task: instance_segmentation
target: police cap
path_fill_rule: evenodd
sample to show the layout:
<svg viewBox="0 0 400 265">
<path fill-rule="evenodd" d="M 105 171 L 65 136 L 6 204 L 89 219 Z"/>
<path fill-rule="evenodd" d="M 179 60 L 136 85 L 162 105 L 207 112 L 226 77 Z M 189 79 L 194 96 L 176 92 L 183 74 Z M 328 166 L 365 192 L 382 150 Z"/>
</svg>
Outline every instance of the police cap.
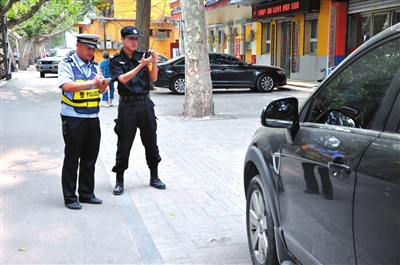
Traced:
<svg viewBox="0 0 400 265">
<path fill-rule="evenodd" d="M 125 38 L 126 37 L 141 37 L 137 28 L 132 26 L 126 26 L 121 29 L 121 37 Z"/>
<path fill-rule="evenodd" d="M 98 41 L 101 37 L 101 36 L 93 34 L 78 34 L 77 36 L 76 34 L 77 40 L 77 42 L 83 43 L 87 45 L 88 47 L 93 48 L 97 48 L 98 42 Z"/>
</svg>

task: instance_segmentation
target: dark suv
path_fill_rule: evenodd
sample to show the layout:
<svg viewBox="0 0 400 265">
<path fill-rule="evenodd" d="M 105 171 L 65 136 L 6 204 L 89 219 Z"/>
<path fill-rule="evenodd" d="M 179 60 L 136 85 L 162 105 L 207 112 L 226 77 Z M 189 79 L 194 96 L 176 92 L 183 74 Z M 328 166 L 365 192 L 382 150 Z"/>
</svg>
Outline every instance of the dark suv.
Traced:
<svg viewBox="0 0 400 265">
<path fill-rule="evenodd" d="M 266 105 L 261 115 L 262 126 L 255 133 L 247 151 L 244 163 L 244 186 L 247 200 L 246 215 L 248 242 L 253 264 L 297 263 L 302 264 L 400 264 L 400 69 L 400 23 L 379 34 L 365 43 L 344 60 L 323 82 L 299 110 L 297 98 L 278 99 Z"/>
</svg>

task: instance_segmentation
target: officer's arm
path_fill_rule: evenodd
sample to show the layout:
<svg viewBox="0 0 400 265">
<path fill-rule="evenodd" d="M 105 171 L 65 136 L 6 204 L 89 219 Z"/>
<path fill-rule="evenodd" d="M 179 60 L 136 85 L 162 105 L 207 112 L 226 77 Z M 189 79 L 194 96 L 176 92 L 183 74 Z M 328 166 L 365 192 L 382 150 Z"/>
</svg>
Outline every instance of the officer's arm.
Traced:
<svg viewBox="0 0 400 265">
<path fill-rule="evenodd" d="M 137 75 L 142 68 L 146 66 L 142 63 L 138 65 L 138 66 L 131 70 L 126 73 L 122 74 L 117 77 L 118 81 L 122 83 L 123 84 L 125 84 L 130 81 L 133 77 Z"/>
<path fill-rule="evenodd" d="M 89 81 L 79 82 L 79 83 L 72 81 L 65 83 L 62 85 L 62 89 L 66 92 L 75 92 L 90 88 L 95 85 L 95 80 L 87 80 Z"/>
<path fill-rule="evenodd" d="M 152 64 L 151 71 L 149 75 L 149 81 L 154 83 L 155 82 L 157 81 L 158 75 L 157 58 L 157 56 L 155 52 L 152 52 L 151 56 L 152 60 Z"/>
</svg>

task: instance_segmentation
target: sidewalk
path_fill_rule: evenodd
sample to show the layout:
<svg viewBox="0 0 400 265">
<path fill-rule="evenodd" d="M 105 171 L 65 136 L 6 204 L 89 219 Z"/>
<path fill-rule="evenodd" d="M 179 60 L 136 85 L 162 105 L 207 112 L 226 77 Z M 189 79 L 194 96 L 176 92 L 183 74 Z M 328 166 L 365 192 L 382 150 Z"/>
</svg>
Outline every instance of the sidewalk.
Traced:
<svg viewBox="0 0 400 265">
<path fill-rule="evenodd" d="M 301 88 L 307 88 L 312 89 L 315 87 L 319 86 L 320 83 L 315 81 L 305 80 L 288 79 L 287 81 L 287 85 L 288 87 Z"/>
<path fill-rule="evenodd" d="M 243 162 L 249 142 L 256 128 L 260 125 L 259 116 L 266 102 L 276 97 L 295 96 L 303 100 L 309 95 L 309 88 L 275 90 L 271 93 L 255 93 L 248 90 L 221 91 L 215 90 L 214 99 L 216 116 L 208 119 L 186 119 L 182 117 L 184 96 L 175 95 L 167 89 L 151 90 L 151 96 L 156 105 L 156 114 L 158 118 L 158 143 L 162 160 L 159 166 L 160 179 L 167 185 L 167 190 L 158 190 L 149 186 L 149 170 L 146 165 L 144 150 L 138 130 L 131 153 L 129 167 L 125 175 L 125 193 L 116 197 L 112 193 L 115 182 L 115 174 L 111 172 L 115 159 L 117 137 L 113 130 L 118 107 L 101 107 L 100 116 L 102 135 L 99 156 L 96 167 L 96 196 L 104 201 L 102 205 L 84 205 L 81 211 L 68 210 L 63 204 L 60 179 L 63 156 L 63 145 L 60 124 L 60 92 L 58 88 L 56 75 L 42 78 L 35 71 L 21 71 L 13 75 L 13 80 L 7 81 L 0 89 L 0 95 L 2 116 L 1 131 L 1 191 L 2 239 L 1 264 L 251 264 L 247 242 L 245 209 L 246 203 L 243 187 Z M 117 94 L 114 105 L 118 104 Z"/>
</svg>

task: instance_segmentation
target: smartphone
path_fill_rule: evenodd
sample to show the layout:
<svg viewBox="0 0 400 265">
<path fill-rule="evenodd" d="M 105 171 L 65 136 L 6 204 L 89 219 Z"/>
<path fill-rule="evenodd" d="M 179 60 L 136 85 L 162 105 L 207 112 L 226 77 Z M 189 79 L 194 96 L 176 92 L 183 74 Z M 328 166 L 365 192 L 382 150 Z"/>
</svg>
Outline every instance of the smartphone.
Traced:
<svg viewBox="0 0 400 265">
<path fill-rule="evenodd" d="M 104 81 L 109 82 L 111 81 L 111 78 L 104 78 Z"/>
</svg>

